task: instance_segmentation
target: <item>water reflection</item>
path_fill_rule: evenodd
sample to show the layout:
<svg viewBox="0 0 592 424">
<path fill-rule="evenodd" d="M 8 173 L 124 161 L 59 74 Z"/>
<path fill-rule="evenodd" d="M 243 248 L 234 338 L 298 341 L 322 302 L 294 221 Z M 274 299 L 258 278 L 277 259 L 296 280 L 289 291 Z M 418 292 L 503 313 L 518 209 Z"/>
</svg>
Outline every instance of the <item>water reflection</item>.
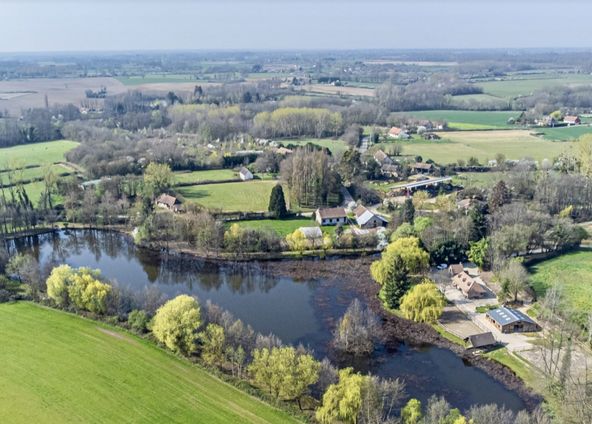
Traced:
<svg viewBox="0 0 592 424">
<path fill-rule="evenodd" d="M 137 248 L 129 238 L 117 233 L 87 230 L 64 231 L 19 239 L 11 244 L 11 249 L 32 252 L 42 265 L 67 263 L 74 267 L 87 266 L 100 269 L 104 275 L 125 290 L 157 299 L 160 291 L 169 298 L 185 292 L 196 296 L 203 302 L 209 300 L 232 312 L 234 316 L 249 324 L 257 331 L 264 333 L 272 332 L 288 343 L 302 343 L 312 348 L 319 357 L 328 355 L 341 366 L 353 366 L 357 369 L 388 377 L 402 377 L 406 382 L 408 395 L 424 400 L 432 394 L 444 395 L 455 407 L 466 408 L 475 403 L 499 403 L 516 410 L 524 407 L 519 397 L 478 369 L 468 366 L 450 351 L 433 347 L 412 348 L 404 344 L 380 348 L 371 359 L 354 360 L 350 357 L 336 357 L 330 348 L 331 332 L 355 295 L 355 291 L 345 283 L 330 278 L 312 279 L 300 281 L 285 277 L 278 277 L 264 271 L 266 266 L 254 263 L 216 263 L 188 257 L 161 255 L 157 252 Z"/>
</svg>

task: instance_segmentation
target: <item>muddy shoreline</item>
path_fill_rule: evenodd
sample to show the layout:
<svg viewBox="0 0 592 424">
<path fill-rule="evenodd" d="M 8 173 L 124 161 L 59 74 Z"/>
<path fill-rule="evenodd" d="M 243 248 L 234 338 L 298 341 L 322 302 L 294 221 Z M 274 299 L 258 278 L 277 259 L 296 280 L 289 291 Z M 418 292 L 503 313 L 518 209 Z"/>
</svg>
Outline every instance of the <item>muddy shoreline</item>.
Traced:
<svg viewBox="0 0 592 424">
<path fill-rule="evenodd" d="M 543 397 L 533 391 L 510 369 L 504 365 L 479 355 L 473 354 L 464 348 L 442 337 L 435 329 L 428 325 L 413 322 L 394 315 L 384 310 L 378 296 L 379 285 L 372 280 L 369 271 L 369 266 L 375 258 L 364 257 L 356 259 L 296 260 L 259 264 L 264 272 L 269 272 L 275 275 L 289 277 L 297 280 L 336 279 L 347 285 L 367 304 L 381 317 L 385 338 L 384 342 L 387 348 L 395 348 L 402 343 L 415 347 L 434 346 L 447 349 L 459 356 L 464 362 L 481 370 L 510 390 L 514 391 L 523 400 L 528 410 L 533 410 L 543 401 Z"/>
</svg>

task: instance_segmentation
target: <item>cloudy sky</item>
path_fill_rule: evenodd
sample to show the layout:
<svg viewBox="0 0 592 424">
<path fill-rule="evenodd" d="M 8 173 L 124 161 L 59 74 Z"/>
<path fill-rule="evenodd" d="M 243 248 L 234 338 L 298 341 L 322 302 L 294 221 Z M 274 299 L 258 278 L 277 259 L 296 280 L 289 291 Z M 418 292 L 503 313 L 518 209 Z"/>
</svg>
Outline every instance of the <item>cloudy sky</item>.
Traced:
<svg viewBox="0 0 592 424">
<path fill-rule="evenodd" d="M 110 51 L 115 50 L 296 49 L 426 48 L 543 47 L 592 47 L 592 27 L 589 22 L 592 15 L 592 1 L 576 0 L 389 0 L 166 0 L 0 0 L 0 52 L 39 51 Z"/>
</svg>

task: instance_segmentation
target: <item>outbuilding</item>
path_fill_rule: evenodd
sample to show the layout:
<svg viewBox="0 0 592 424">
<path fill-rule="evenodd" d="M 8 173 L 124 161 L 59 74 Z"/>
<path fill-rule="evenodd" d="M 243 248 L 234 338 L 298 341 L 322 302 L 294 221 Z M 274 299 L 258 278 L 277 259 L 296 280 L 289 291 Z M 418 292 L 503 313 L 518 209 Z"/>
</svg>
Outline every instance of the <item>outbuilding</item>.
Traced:
<svg viewBox="0 0 592 424">
<path fill-rule="evenodd" d="M 180 203 L 176 197 L 166 194 L 161 194 L 156 200 L 156 205 L 159 207 L 163 208 L 168 209 L 174 212 L 178 212 L 180 209 Z"/>
<path fill-rule="evenodd" d="M 245 167 L 241 167 L 239 171 L 239 175 L 240 179 L 244 181 L 251 180 L 253 179 L 253 174 Z"/>
<path fill-rule="evenodd" d="M 386 226 L 388 223 L 384 218 L 376 214 L 369 210 L 364 206 L 360 205 L 353 211 L 356 217 L 356 221 L 359 227 L 363 229 L 368 229 L 382 227 Z"/>
<path fill-rule="evenodd" d="M 335 208 L 326 208 L 322 209 L 320 208 L 315 211 L 315 217 L 317 222 L 321 225 L 332 225 L 345 224 L 347 220 L 347 215 L 345 209 L 342 207 Z"/>
<path fill-rule="evenodd" d="M 513 308 L 501 307 L 496 309 L 488 311 L 486 314 L 487 319 L 502 333 L 525 332 L 533 332 L 540 331 L 541 327 L 531 318 L 522 312 Z"/>
<path fill-rule="evenodd" d="M 464 340 L 467 345 L 468 349 L 475 349 L 492 346 L 498 344 L 491 332 L 484 332 L 486 333 L 481 333 L 468 336 Z"/>
</svg>

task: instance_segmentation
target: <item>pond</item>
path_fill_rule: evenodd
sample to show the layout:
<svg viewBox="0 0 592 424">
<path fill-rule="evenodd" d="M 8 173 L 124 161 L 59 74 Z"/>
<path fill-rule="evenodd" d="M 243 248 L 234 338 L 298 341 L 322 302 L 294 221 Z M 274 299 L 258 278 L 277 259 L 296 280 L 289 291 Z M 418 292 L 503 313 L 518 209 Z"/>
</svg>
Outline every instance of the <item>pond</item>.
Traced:
<svg viewBox="0 0 592 424">
<path fill-rule="evenodd" d="M 70 230 L 22 238 L 14 241 L 12 248 L 33 253 L 42 265 L 66 263 L 74 267 L 85 266 L 100 269 L 103 275 L 124 288 L 138 293 L 154 286 L 170 298 L 183 293 L 195 295 L 203 302 L 210 300 L 226 309 L 261 333 L 273 333 L 287 343 L 301 343 L 311 348 L 319 358 L 330 354 L 329 344 L 334 326 L 356 295 L 351 288 L 335 279 L 319 278 L 300 281 L 265 272 L 274 263 L 260 264 L 255 263 L 245 264 L 217 263 L 193 258 L 163 255 L 156 252 L 136 247 L 129 237 L 118 233 L 86 230 Z M 449 350 L 431 346 L 414 347 L 403 343 L 391 349 L 381 346 L 371 359 L 353 364 L 340 362 L 340 366 L 353 365 L 358 369 L 385 377 L 402 377 L 405 381 L 408 395 L 424 401 L 432 394 L 443 395 L 453 406 L 464 409 L 473 404 L 494 403 L 516 410 L 524 408 L 524 403 L 519 396 L 481 370 L 470 366 Z"/>
</svg>

